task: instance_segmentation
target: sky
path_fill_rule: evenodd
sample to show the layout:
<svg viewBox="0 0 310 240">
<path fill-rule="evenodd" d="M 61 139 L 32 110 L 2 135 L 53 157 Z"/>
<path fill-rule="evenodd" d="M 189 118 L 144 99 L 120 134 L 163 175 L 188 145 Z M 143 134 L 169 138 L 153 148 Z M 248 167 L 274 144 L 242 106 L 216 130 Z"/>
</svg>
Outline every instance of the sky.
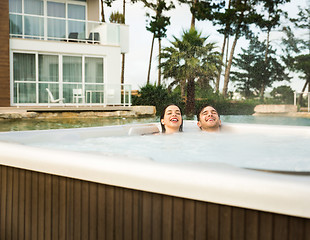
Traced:
<svg viewBox="0 0 310 240">
<path fill-rule="evenodd" d="M 144 8 L 142 3 L 139 2 L 135 4 L 127 3 L 126 6 L 126 24 L 129 25 L 129 53 L 126 54 L 125 67 L 125 84 L 131 84 L 133 90 L 138 89 L 146 84 L 149 60 L 150 56 L 152 37 L 152 33 L 146 30 L 146 8 Z M 171 16 L 170 24 L 167 29 L 167 38 L 162 40 L 162 47 L 166 47 L 170 46 L 170 41 L 173 41 L 173 36 L 180 38 L 182 34 L 183 30 L 188 30 L 190 26 L 191 14 L 188 6 L 184 4 L 180 5 L 176 3 L 176 8 L 170 11 L 168 16 Z M 215 27 L 210 23 L 206 21 L 196 21 L 196 29 L 201 31 L 203 36 L 209 36 L 207 41 L 215 42 L 218 47 L 218 51 L 221 51 L 223 36 L 217 33 Z M 291 17 L 295 17 L 298 11 L 298 6 L 307 6 L 307 0 L 291 0 L 291 2 L 282 8 L 287 11 Z M 155 40 L 152 62 L 152 67 L 150 81 L 153 85 L 157 80 L 158 76 L 157 72 L 158 41 Z M 304 81 L 298 79 L 298 75 L 295 74 L 293 79 L 290 83 L 285 81 L 274 84 L 274 87 L 282 85 L 290 85 L 294 91 L 301 91 Z M 116 0 L 111 7 L 104 6 L 105 18 L 109 19 L 111 12 L 116 11 L 122 12 L 122 0 Z M 235 56 L 240 51 L 241 47 L 245 47 L 247 45 L 247 41 L 243 39 L 239 39 L 236 47 Z M 278 32 L 271 32 L 271 40 L 274 41 L 279 40 L 281 37 Z M 232 83 L 229 86 L 229 91 L 233 91 L 234 87 Z M 221 80 L 220 88 L 221 90 L 223 84 Z M 272 89 L 267 89 L 267 91 L 271 91 Z"/>
</svg>

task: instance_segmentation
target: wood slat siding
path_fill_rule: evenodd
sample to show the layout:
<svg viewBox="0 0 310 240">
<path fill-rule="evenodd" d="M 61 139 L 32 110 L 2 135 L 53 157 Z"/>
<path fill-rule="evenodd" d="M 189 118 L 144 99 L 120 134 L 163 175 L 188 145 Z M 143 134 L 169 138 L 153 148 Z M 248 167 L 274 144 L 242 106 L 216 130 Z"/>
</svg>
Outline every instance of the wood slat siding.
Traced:
<svg viewBox="0 0 310 240">
<path fill-rule="evenodd" d="M 245 239 L 256 240 L 305 240 L 310 239 L 310 219 L 301 218 L 270 213 L 175 197 L 129 189 L 106 185 L 47 174 L 15 168 L 0 165 L 0 239 L 7 240 L 23 239 L 40 240 L 61 239 L 72 240 L 98 239 L 145 240 L 163 240 L 167 239 L 186 240 L 196 239 L 225 240 L 241 240 Z"/>
<path fill-rule="evenodd" d="M 6 107 L 10 106 L 10 77 L 9 54 L 9 0 L 1 0 L 0 3 L 0 57 L 0 107 Z"/>
</svg>

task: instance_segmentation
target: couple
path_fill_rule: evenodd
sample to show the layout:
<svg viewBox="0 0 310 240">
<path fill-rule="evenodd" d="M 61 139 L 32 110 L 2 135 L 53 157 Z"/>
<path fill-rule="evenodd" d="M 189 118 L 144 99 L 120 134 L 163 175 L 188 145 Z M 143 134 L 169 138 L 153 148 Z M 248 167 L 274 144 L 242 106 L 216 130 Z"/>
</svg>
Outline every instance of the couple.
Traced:
<svg viewBox="0 0 310 240">
<path fill-rule="evenodd" d="M 164 110 L 160 118 L 160 122 L 162 129 L 162 133 L 168 133 L 168 134 L 176 132 L 183 132 L 183 123 L 182 114 L 180 108 L 173 104 L 169 104 Z M 216 110 L 211 106 L 206 104 L 201 107 L 197 114 L 197 120 L 198 120 L 197 124 L 199 128 L 203 131 L 212 132 L 218 132 L 221 126 L 221 122 L 220 117 Z"/>
</svg>

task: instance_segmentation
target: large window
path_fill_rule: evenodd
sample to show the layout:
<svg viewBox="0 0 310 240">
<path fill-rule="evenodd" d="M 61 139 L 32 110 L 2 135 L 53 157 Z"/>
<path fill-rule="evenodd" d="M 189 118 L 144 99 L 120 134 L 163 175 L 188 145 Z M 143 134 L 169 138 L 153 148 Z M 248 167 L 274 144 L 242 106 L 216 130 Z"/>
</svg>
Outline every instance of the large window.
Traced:
<svg viewBox="0 0 310 240">
<path fill-rule="evenodd" d="M 35 53 L 17 53 L 13 53 L 13 75 L 14 97 L 14 103 L 19 104 L 44 104 L 48 103 L 48 93 L 46 89 L 50 91 L 55 99 L 60 98 L 65 98 L 66 104 L 75 104 L 73 97 L 73 89 L 81 89 L 83 94 L 85 97 L 84 103 L 89 103 L 94 104 L 99 103 L 103 103 L 104 91 L 104 60 L 102 57 L 70 56 L 55 55 Z"/>
<path fill-rule="evenodd" d="M 24 0 L 24 13 L 27 14 L 36 15 L 40 15 L 42 16 L 44 12 L 44 4 L 43 0 Z"/>
<path fill-rule="evenodd" d="M 72 56 L 63 56 L 63 79 L 64 84 L 63 86 L 64 96 L 68 102 L 73 102 L 73 89 L 83 89 L 82 80 L 82 57 Z"/>
<path fill-rule="evenodd" d="M 14 89 L 14 101 L 20 103 L 36 103 L 36 71 L 35 58 L 35 54 L 14 53 L 13 58 L 13 67 Z"/>
<path fill-rule="evenodd" d="M 9 0 L 10 20 L 10 35 L 16 37 L 46 39 L 59 40 L 63 40 L 70 36 L 75 36 L 74 38 L 85 40 L 86 34 L 86 0 L 75 0 L 68 2 L 64 0 L 62 1 L 38 0 Z"/>
<path fill-rule="evenodd" d="M 85 39 L 85 35 L 86 31 L 85 26 L 86 28 L 85 21 L 77 21 L 80 20 L 85 20 L 86 16 L 85 15 L 85 6 L 80 5 L 68 4 L 68 18 L 70 19 L 68 22 L 68 27 L 69 33 L 74 32 L 78 33 L 78 38 L 81 39 Z"/>
<path fill-rule="evenodd" d="M 102 84 L 103 82 L 103 58 L 86 57 L 85 60 L 85 84 L 86 100 L 92 103 L 99 103 L 103 102 L 104 85 Z"/>
<path fill-rule="evenodd" d="M 65 3 L 53 2 L 48 1 L 47 4 L 47 17 L 48 15 L 47 24 L 47 28 L 48 32 L 47 34 L 49 39 L 62 39 L 66 37 L 66 19 L 65 21 L 66 13 L 66 7 Z"/>
<path fill-rule="evenodd" d="M 38 93 L 39 97 L 39 103 L 44 103 L 48 102 L 48 94 L 46 90 L 48 88 L 52 93 L 55 98 L 59 98 L 60 95 L 59 90 L 59 57 L 55 55 L 47 55 L 39 54 L 38 57 L 39 62 L 38 67 L 39 77 L 38 75 L 39 85 L 39 89 Z"/>
<path fill-rule="evenodd" d="M 9 11 L 11 12 L 18 13 L 22 13 L 22 1 L 20 0 L 9 0 Z"/>
<path fill-rule="evenodd" d="M 85 60 L 85 82 L 88 83 L 103 83 L 103 58 L 86 57 Z"/>
</svg>

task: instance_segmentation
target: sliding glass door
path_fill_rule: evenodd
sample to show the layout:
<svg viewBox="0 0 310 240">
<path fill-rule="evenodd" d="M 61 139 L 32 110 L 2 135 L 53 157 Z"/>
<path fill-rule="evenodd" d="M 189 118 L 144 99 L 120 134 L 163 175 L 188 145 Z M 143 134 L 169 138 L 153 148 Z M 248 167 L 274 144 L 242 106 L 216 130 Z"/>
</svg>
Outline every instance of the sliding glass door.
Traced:
<svg viewBox="0 0 310 240">
<path fill-rule="evenodd" d="M 48 103 L 48 94 L 47 89 L 50 91 L 55 99 L 62 98 L 62 93 L 60 89 L 61 86 L 59 80 L 59 56 L 55 55 L 38 54 L 38 61 L 39 59 L 38 66 L 39 78 L 38 89 L 39 103 Z"/>
<path fill-rule="evenodd" d="M 103 73 L 103 58 L 87 57 L 85 57 L 85 87 L 86 101 L 89 103 L 103 103 L 104 101 L 104 94 Z"/>
<path fill-rule="evenodd" d="M 36 103 L 36 59 L 35 61 L 36 55 L 34 54 L 14 53 L 13 66 L 14 88 L 14 103 Z"/>
<path fill-rule="evenodd" d="M 75 104 L 73 96 L 73 89 L 81 89 L 84 99 L 82 99 L 82 103 L 90 103 L 99 104 L 104 102 L 104 57 L 78 56 L 58 55 L 34 53 L 24 53 L 14 52 L 13 55 L 13 104 L 45 104 L 49 102 L 49 98 L 47 88 L 51 92 L 54 99 L 64 98 L 66 104 Z"/>
<path fill-rule="evenodd" d="M 68 103 L 74 103 L 73 94 L 73 89 L 82 89 L 82 93 L 83 91 L 82 76 L 82 57 L 80 56 L 63 56 L 63 89 L 64 97 Z"/>
</svg>

